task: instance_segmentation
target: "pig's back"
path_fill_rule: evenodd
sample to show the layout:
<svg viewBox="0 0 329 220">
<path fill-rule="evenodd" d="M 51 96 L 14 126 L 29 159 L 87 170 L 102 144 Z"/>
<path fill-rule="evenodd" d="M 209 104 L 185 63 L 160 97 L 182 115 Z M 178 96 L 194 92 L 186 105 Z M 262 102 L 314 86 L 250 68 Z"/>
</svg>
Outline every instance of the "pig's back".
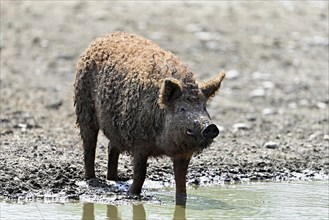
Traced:
<svg viewBox="0 0 329 220">
<path fill-rule="evenodd" d="M 189 74 L 189 79 L 191 74 L 178 57 L 164 50 L 151 41 L 136 35 L 124 33 L 114 33 L 94 40 L 90 45 L 82 56 L 77 66 L 78 74 L 87 74 L 84 78 L 88 79 L 95 107 L 95 112 L 100 127 L 104 133 L 112 142 L 123 145 L 124 150 L 131 150 L 133 143 L 146 141 L 150 144 L 155 137 L 160 133 L 163 126 L 163 110 L 159 108 L 157 101 L 159 94 L 159 89 L 163 80 L 168 77 L 172 77 L 182 80 Z"/>
</svg>

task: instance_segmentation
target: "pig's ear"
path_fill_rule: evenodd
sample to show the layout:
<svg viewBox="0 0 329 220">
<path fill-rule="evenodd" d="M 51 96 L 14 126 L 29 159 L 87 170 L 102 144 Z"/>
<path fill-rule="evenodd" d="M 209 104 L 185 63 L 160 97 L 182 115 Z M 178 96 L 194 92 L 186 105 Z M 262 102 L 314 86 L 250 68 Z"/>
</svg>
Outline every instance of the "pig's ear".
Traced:
<svg viewBox="0 0 329 220">
<path fill-rule="evenodd" d="M 160 89 L 159 99 L 158 102 L 161 108 L 164 108 L 170 106 L 182 93 L 182 89 L 180 81 L 176 79 L 172 78 L 168 78 L 164 80 L 162 85 Z"/>
<path fill-rule="evenodd" d="M 200 87 L 201 90 L 205 97 L 208 99 L 214 96 L 215 96 L 216 92 L 219 90 L 221 83 L 225 76 L 225 72 L 223 71 L 221 71 L 218 75 L 202 84 Z"/>
</svg>

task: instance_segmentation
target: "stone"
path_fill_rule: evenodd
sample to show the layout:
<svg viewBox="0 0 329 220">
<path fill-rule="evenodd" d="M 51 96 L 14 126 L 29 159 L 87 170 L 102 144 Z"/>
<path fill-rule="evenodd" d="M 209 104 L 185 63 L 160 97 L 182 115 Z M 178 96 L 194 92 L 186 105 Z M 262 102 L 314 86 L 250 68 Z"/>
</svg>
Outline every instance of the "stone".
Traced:
<svg viewBox="0 0 329 220">
<path fill-rule="evenodd" d="M 272 74 L 268 73 L 258 72 L 260 71 L 256 71 L 251 74 L 252 79 L 259 80 L 266 80 L 270 79 Z"/>
<path fill-rule="evenodd" d="M 256 89 L 250 92 L 250 96 L 253 97 L 264 97 L 266 93 L 264 89 L 260 88 L 259 88 L 257 89 Z"/>
<path fill-rule="evenodd" d="M 266 89 L 273 89 L 275 86 L 276 85 L 272 82 L 270 81 L 266 81 L 262 83 L 263 88 Z"/>
<path fill-rule="evenodd" d="M 316 105 L 319 109 L 326 109 L 327 108 L 327 104 L 323 102 L 317 102 Z"/>
<path fill-rule="evenodd" d="M 220 132 L 226 131 L 224 130 L 226 129 L 222 126 L 217 126 L 217 127 L 219 131 Z"/>
<path fill-rule="evenodd" d="M 249 130 L 250 128 L 250 126 L 244 123 L 237 123 L 233 125 L 233 128 L 236 130 Z"/>
<path fill-rule="evenodd" d="M 199 31 L 201 32 L 196 32 L 195 35 L 199 40 L 203 41 L 218 40 L 220 39 L 220 34 L 217 32 L 213 32 Z"/>
<path fill-rule="evenodd" d="M 274 111 L 270 108 L 266 108 L 262 110 L 262 114 L 265 115 L 270 115 L 274 114 Z"/>
<path fill-rule="evenodd" d="M 324 135 L 323 139 L 327 141 L 329 141 L 329 135 L 325 134 L 327 135 Z"/>
<path fill-rule="evenodd" d="M 224 76 L 228 79 L 235 79 L 239 77 L 240 73 L 236 70 L 230 70 L 226 72 L 226 76 Z"/>
<path fill-rule="evenodd" d="M 267 142 L 264 144 L 264 148 L 265 147 L 269 149 L 275 149 L 279 146 L 278 143 L 270 141 L 271 142 Z"/>
<path fill-rule="evenodd" d="M 311 141 L 316 139 L 318 135 L 315 133 L 311 134 L 309 137 L 310 142 Z"/>
</svg>

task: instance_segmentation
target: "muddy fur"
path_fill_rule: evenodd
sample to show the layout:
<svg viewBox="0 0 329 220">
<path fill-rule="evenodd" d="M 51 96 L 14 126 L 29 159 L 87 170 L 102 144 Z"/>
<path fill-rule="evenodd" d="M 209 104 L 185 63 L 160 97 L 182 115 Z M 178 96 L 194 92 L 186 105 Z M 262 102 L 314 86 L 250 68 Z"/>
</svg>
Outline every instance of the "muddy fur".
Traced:
<svg viewBox="0 0 329 220">
<path fill-rule="evenodd" d="M 185 176 L 188 162 L 193 153 L 201 151 L 212 143 L 213 138 L 204 138 L 203 129 L 212 123 L 205 106 L 208 98 L 214 95 L 224 77 L 223 73 L 199 87 L 191 71 L 181 61 L 178 57 L 169 52 L 162 49 L 151 41 L 135 35 L 124 33 L 114 33 L 93 41 L 83 55 L 77 65 L 77 69 L 75 85 L 75 100 L 76 114 L 84 149 L 86 177 L 91 178 L 95 177 L 94 166 L 95 153 L 98 131 L 101 130 L 110 141 L 109 152 L 108 179 L 117 179 L 117 162 L 119 154 L 124 151 L 130 152 L 134 157 L 134 183 L 130 191 L 139 193 L 146 174 L 146 161 L 149 156 L 167 155 L 175 159 L 183 159 L 183 162 L 176 162 L 178 167 L 182 164 L 182 168 L 176 168 L 184 177 L 181 181 L 185 183 Z"/>
<path fill-rule="evenodd" d="M 164 79 L 171 78 L 180 86 L 183 92 L 184 99 L 197 101 L 204 98 L 194 77 L 191 71 L 182 63 L 178 57 L 162 49 L 151 41 L 135 35 L 123 33 L 114 33 L 101 38 L 96 39 L 89 47 L 82 56 L 77 66 L 77 72 L 75 86 L 75 102 L 78 125 L 90 127 L 95 130 L 101 128 L 112 144 L 122 151 L 127 151 L 134 152 L 134 148 L 139 144 L 145 145 L 146 140 L 148 145 L 161 144 L 156 142 L 164 128 L 164 109 L 167 105 L 161 102 L 161 97 L 164 93 L 160 94 L 160 89 Z M 143 146 L 144 151 L 148 149 L 150 155 L 164 154 L 163 149 L 147 148 Z"/>
</svg>

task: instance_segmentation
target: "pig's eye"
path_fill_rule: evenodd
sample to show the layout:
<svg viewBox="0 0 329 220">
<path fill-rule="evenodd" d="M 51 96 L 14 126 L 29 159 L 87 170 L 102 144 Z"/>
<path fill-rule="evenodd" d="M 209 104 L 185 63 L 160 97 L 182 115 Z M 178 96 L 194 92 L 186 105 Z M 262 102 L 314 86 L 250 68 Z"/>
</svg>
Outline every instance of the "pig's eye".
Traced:
<svg viewBox="0 0 329 220">
<path fill-rule="evenodd" d="M 185 108 L 181 108 L 180 107 L 179 112 L 185 112 L 187 110 Z"/>
</svg>

